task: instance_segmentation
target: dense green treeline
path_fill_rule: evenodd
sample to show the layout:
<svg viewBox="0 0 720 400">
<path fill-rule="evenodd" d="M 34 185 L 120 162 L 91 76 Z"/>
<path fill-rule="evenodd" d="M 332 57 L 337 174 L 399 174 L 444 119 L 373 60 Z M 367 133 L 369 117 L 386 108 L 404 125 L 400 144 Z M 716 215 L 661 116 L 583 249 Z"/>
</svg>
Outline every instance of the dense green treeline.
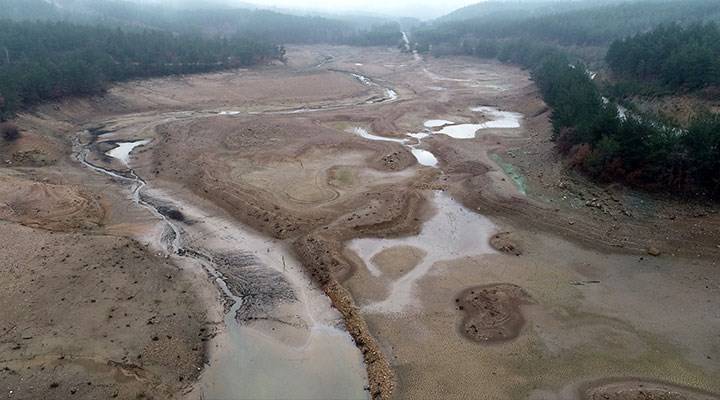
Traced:
<svg viewBox="0 0 720 400">
<path fill-rule="evenodd" d="M 528 68 L 551 112 L 554 140 L 559 151 L 567 156 L 571 165 L 602 181 L 621 181 L 633 186 L 685 195 L 702 194 L 718 198 L 720 192 L 720 115 L 706 113 L 697 114 L 686 129 L 667 125 L 623 110 L 603 96 L 583 63 L 569 52 L 578 53 L 578 48 L 594 46 L 602 48 L 614 40 L 606 59 L 616 75 L 639 82 L 656 82 L 675 90 L 679 88 L 697 88 L 717 84 L 720 38 L 716 24 L 700 22 L 719 20 L 720 0 L 690 0 L 686 1 L 649 1 L 601 5 L 597 7 L 525 18 L 509 17 L 504 19 L 480 17 L 436 24 L 412 32 L 418 51 L 436 54 L 462 54 L 494 59 Z M 657 28 L 659 23 L 677 23 Z M 615 40 L 629 35 L 636 35 L 622 40 Z"/>
<path fill-rule="evenodd" d="M 533 69 L 532 75 L 546 103 L 552 107 L 551 119 L 558 150 L 569 156 L 572 165 L 603 181 L 621 181 L 634 186 L 686 195 L 701 194 L 716 197 L 720 195 L 720 114 L 702 114 L 695 117 L 687 129 L 665 125 L 628 112 L 620 112 L 617 105 L 603 98 L 582 64 L 572 64 L 565 56 L 554 54 L 547 57 Z"/>
<path fill-rule="evenodd" d="M 687 129 L 668 126 L 628 113 L 619 113 L 617 105 L 604 98 L 583 63 L 567 54 L 558 47 L 535 41 L 515 39 L 500 40 L 499 39 L 465 39 L 461 48 L 452 49 L 454 54 L 472 55 L 484 58 L 496 58 L 503 62 L 515 64 L 528 68 L 546 103 L 550 106 L 554 140 L 559 151 L 568 157 L 572 166 L 601 181 L 620 181 L 633 186 L 685 195 L 702 194 L 715 197 L 720 196 L 720 127 L 720 116 L 713 114 L 698 115 Z"/>
<path fill-rule="evenodd" d="M 607 53 L 606 60 L 615 75 L 619 78 L 652 83 L 673 89 L 697 89 L 720 84 L 720 29 L 716 23 L 700 24 L 685 27 L 675 24 L 659 26 L 651 31 L 613 42 Z"/>
<path fill-rule="evenodd" d="M 223 38 L 209 39 L 194 35 L 179 35 L 158 31 L 147 31 L 128 32 L 118 29 L 75 25 L 61 22 L 16 22 L 5 20 L 0 23 L 0 117 L 6 118 L 19 108 L 40 102 L 72 95 L 94 94 L 103 91 L 108 82 L 162 75 L 204 72 L 226 68 L 251 65 L 265 60 L 283 58 L 284 48 L 267 43 L 239 38 Z"/>
<path fill-rule="evenodd" d="M 361 31 L 353 38 L 349 42 L 349 44 L 360 46 L 383 46 L 388 45 L 392 46 L 399 45 L 402 40 L 402 33 L 400 25 L 397 23 L 387 23 L 372 26 L 370 29 Z"/>
<path fill-rule="evenodd" d="M 367 46 L 379 45 L 396 46 L 402 39 L 398 23 L 378 23 L 378 18 L 360 18 L 353 22 L 316 16 L 298 16 L 263 10 L 230 8 L 184 9 L 119 0 L 0 0 L 0 118 L 6 118 L 21 107 L 64 96 L 100 93 L 111 82 L 137 78 L 173 74 L 202 72 L 251 64 L 284 56 L 284 49 L 269 43 L 325 43 Z"/>
</svg>

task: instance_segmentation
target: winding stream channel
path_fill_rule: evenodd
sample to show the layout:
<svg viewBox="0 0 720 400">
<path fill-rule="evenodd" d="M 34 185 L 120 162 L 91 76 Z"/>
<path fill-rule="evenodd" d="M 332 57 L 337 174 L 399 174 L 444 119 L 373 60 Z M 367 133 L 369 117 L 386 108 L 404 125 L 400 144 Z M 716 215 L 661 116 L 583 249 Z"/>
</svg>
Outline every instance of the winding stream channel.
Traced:
<svg viewBox="0 0 720 400">
<path fill-rule="evenodd" d="M 75 158 L 92 170 L 106 175 L 121 184 L 129 186 L 133 202 L 150 211 L 159 219 L 162 233 L 156 242 L 168 256 L 175 258 L 179 264 L 189 263 L 202 268 L 214 279 L 230 306 L 224 317 L 226 329 L 217 339 L 217 347 L 210 353 L 210 364 L 201 377 L 198 390 L 206 398 L 261 399 L 277 399 L 337 398 L 358 399 L 367 398 L 367 378 L 361 354 L 344 328 L 340 314 L 332 308 L 329 300 L 316 285 L 307 278 L 300 263 L 293 256 L 284 242 L 267 238 L 227 218 L 205 211 L 172 197 L 158 189 L 152 188 L 131 168 L 126 172 L 120 172 L 89 162 L 88 155 L 93 151 L 92 144 L 84 145 L 76 140 Z M 150 144 L 149 139 L 130 142 L 119 142 L 115 148 L 105 153 L 130 166 L 132 150 Z"/>
<path fill-rule="evenodd" d="M 226 300 L 224 328 L 214 340 L 209 355 L 210 367 L 206 368 L 193 392 L 204 398 L 260 399 L 368 399 L 367 376 L 362 355 L 345 329 L 342 318 L 324 294 L 307 276 L 285 242 L 266 237 L 242 225 L 220 212 L 203 207 L 188 194 L 184 197 L 149 185 L 132 167 L 132 155 L 137 149 L 154 145 L 152 138 L 113 142 L 113 132 L 102 133 L 102 139 L 115 145 L 111 150 L 98 152 L 97 137 L 84 130 L 74 140 L 74 156 L 77 161 L 128 189 L 133 203 L 148 210 L 158 219 L 158 234 L 153 244 L 179 265 L 202 268 L 215 282 Z M 437 168 L 438 160 L 430 151 L 420 148 L 423 139 L 434 134 L 444 134 L 457 138 L 472 138 L 481 129 L 518 127 L 519 115 L 486 107 L 471 110 L 482 113 L 491 120 L 482 124 L 456 124 L 451 121 L 431 120 L 426 122 L 424 132 L 408 133 L 406 138 L 391 138 L 374 135 L 362 128 L 354 128 L 352 132 L 367 139 L 397 142 L 408 148 L 422 166 Z M 167 113 L 160 122 L 191 117 L 233 116 L 244 114 L 295 114 L 354 107 L 398 100 L 399 96 L 395 90 L 381 85 L 362 75 L 352 74 L 353 78 L 383 94 L 363 101 L 284 110 L 271 110 L 252 113 L 231 110 Z M 369 308 L 376 311 L 399 311 L 410 304 L 413 283 L 427 272 L 433 262 L 446 256 L 430 252 L 425 264 L 397 282 L 396 296 Z M 477 229 L 485 236 L 492 227 L 486 219 L 469 217 L 460 205 L 438 194 L 433 197 L 439 210 L 438 233 L 447 233 L 442 221 L 459 217 L 446 215 L 448 211 L 465 217 L 472 226 L 462 226 L 463 231 Z M 362 258 L 369 258 L 384 243 L 368 241 L 354 243 Z M 106 161 L 115 158 L 128 169 L 114 170 Z M 448 250 L 452 256 L 464 253 L 464 248 Z M 411 240 L 424 241 L 428 239 L 421 235 Z M 423 232 L 433 232 L 431 223 Z"/>
<path fill-rule="evenodd" d="M 287 243 L 266 237 L 215 212 L 209 212 L 149 185 L 132 167 L 132 153 L 139 148 L 154 145 L 151 139 L 112 141 L 112 131 L 94 137 L 87 131 L 79 133 L 74 142 L 74 158 L 93 171 L 107 176 L 117 183 L 129 188 L 132 202 L 150 211 L 158 220 L 159 236 L 153 240 L 156 247 L 180 264 L 203 269 L 212 277 L 225 298 L 226 306 L 224 321 L 225 328 L 215 339 L 209 355 L 211 367 L 205 369 L 194 391 L 202 398 L 260 399 L 364 399 L 369 397 L 367 390 L 367 374 L 361 353 L 345 329 L 343 320 L 324 294 L 306 275 L 303 268 L 290 251 Z M 355 80 L 382 93 L 362 101 L 283 110 L 270 110 L 252 113 L 231 110 L 195 112 L 172 112 L 161 116 L 163 122 L 190 117 L 234 116 L 244 114 L 296 114 L 361 106 L 397 100 L 399 94 L 362 75 L 350 74 Z M 119 171 L 102 161 L 90 161 L 94 159 L 115 158 L 128 170 Z M 98 152 L 96 145 L 100 136 L 115 147 L 103 153 Z"/>
</svg>

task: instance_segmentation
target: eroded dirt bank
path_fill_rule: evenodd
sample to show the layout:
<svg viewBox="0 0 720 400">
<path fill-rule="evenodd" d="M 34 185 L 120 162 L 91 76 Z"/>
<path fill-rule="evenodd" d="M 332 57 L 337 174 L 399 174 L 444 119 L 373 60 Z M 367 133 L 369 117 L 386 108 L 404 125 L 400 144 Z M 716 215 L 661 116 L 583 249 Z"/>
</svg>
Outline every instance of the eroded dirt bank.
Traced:
<svg viewBox="0 0 720 400">
<path fill-rule="evenodd" d="M 118 397 L 313 397 L 553 399 L 637 398 L 638 387 L 649 387 L 647 398 L 712 398 L 719 391 L 720 278 L 716 269 L 720 219 L 714 206 L 684 205 L 612 187 L 596 187 L 569 173 L 552 156 L 547 111 L 524 70 L 471 59 L 420 60 L 394 50 L 335 47 L 291 48 L 288 65 L 205 75 L 130 83 L 114 87 L 107 96 L 44 106 L 19 118 L 24 137 L 0 150 L 6 165 L 0 177 L 0 214 L 8 272 L 0 304 L 18 309 L 2 330 L 0 384 L 16 398 Z M 328 333 L 357 346 L 325 362 L 316 339 Z M 298 356 L 304 360 L 305 386 L 284 378 Z M 225 374 L 236 367 L 253 388 L 235 389 Z M 107 155 L 121 143 L 140 142 L 124 160 Z M 240 353 L 235 335 L 252 340 L 260 354 Z M 116 178 L 75 161 L 81 148 L 88 164 L 121 176 Z M 274 378 L 297 390 L 272 392 Z M 261 366 L 270 359 L 277 368 Z"/>
</svg>

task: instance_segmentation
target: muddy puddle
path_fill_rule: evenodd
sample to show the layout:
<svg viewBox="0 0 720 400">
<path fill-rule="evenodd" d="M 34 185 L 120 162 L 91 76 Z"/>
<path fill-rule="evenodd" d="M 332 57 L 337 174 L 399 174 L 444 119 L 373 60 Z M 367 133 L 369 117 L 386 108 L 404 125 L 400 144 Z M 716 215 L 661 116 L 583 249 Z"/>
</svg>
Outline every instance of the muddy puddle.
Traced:
<svg viewBox="0 0 720 400">
<path fill-rule="evenodd" d="M 341 315 L 332 307 L 329 299 L 307 276 L 284 242 L 267 238 L 227 218 L 219 210 L 205 211 L 213 206 L 197 207 L 192 204 L 202 204 L 202 200 L 189 202 L 147 185 L 132 169 L 126 177 L 98 165 L 92 165 L 85 159 L 90 148 L 79 148 L 76 157 L 87 166 L 130 185 L 133 202 L 150 210 L 160 220 L 157 229 L 141 239 L 149 241 L 179 264 L 205 270 L 216 282 L 227 302 L 224 327 L 212 343 L 209 356 L 209 364 L 191 394 L 206 398 L 256 399 L 299 399 L 318 398 L 367 399 L 367 375 L 362 355 L 345 329 Z M 120 144 L 122 151 L 108 151 L 108 155 L 127 163 L 133 149 L 150 141 L 134 141 Z"/>
<path fill-rule="evenodd" d="M 452 121 L 441 119 L 428 120 L 423 123 L 425 131 L 405 134 L 407 136 L 416 139 L 417 143 L 412 143 L 407 139 L 394 138 L 376 135 L 361 127 L 354 127 L 349 131 L 366 139 L 376 141 L 385 141 L 399 143 L 407 146 L 420 165 L 432 167 L 437 167 L 439 162 L 436 156 L 430 151 L 420 148 L 422 140 L 433 134 L 443 134 L 458 139 L 470 139 L 475 138 L 478 131 L 485 129 L 515 129 L 521 127 L 520 122 L 523 118 L 522 114 L 508 111 L 502 111 L 493 107 L 482 106 L 471 108 L 471 111 L 481 113 L 490 120 L 479 124 L 456 124 Z"/>
<path fill-rule="evenodd" d="M 346 334 L 338 333 L 336 329 L 313 328 L 311 335 L 302 347 L 292 347 L 280 344 L 256 330 L 243 327 L 230 331 L 223 347 L 223 354 L 213 363 L 213 367 L 207 369 L 201 380 L 203 398 L 216 399 L 365 399 L 369 396 L 351 373 L 343 377 L 339 372 L 349 368 L 344 352 L 345 347 L 355 347 Z M 365 373 L 360 359 L 360 366 L 355 374 Z"/>
<path fill-rule="evenodd" d="M 489 239 L 496 231 L 496 227 L 489 219 L 467 209 L 444 192 L 434 191 L 431 199 L 436 214 L 423 224 L 420 235 L 389 239 L 367 238 L 353 240 L 348 243 L 347 248 L 355 253 L 364 263 L 371 275 L 377 278 L 389 280 L 389 294 L 385 299 L 362 306 L 363 311 L 370 313 L 398 313 L 411 311 L 420 305 L 415 293 L 417 282 L 433 273 L 433 267 L 437 262 L 454 260 L 459 258 L 496 253 L 489 245 Z M 383 253 L 404 248 L 414 249 L 413 254 L 420 256 L 416 264 L 407 272 L 395 279 L 391 276 L 398 274 L 381 261 Z"/>
<path fill-rule="evenodd" d="M 376 141 L 385 141 L 399 143 L 409 148 L 412 154 L 420 165 L 432 167 L 437 167 L 438 161 L 434 154 L 427 150 L 419 148 L 421 139 L 430 135 L 424 133 L 414 134 L 407 134 L 407 136 L 417 139 L 417 144 L 411 144 L 408 139 L 404 138 L 403 139 L 380 136 L 369 133 L 366 128 L 356 127 L 349 131 L 365 139 Z"/>
<path fill-rule="evenodd" d="M 411 146 L 411 152 L 418 162 L 420 164 L 424 166 L 436 167 L 438 163 L 438 159 L 436 158 L 434 154 L 429 151 Z"/>
<path fill-rule="evenodd" d="M 472 108 L 471 111 L 481 113 L 488 117 L 490 121 L 483 123 L 484 129 L 510 129 L 519 128 L 523 115 L 519 113 L 507 111 L 502 111 L 494 107 L 482 106 Z"/>
<path fill-rule="evenodd" d="M 368 140 L 379 141 L 385 141 L 398 143 L 402 144 L 406 144 L 406 139 L 402 139 L 386 137 L 372 134 L 366 129 L 361 127 L 356 127 L 351 129 L 351 132 L 363 138 Z"/>
<path fill-rule="evenodd" d="M 521 127 L 520 122 L 523 118 L 522 114 L 508 111 L 502 111 L 494 107 L 483 106 L 471 108 L 471 111 L 483 114 L 489 120 L 485 122 L 476 124 L 456 124 L 451 121 L 439 120 L 432 120 L 426 121 L 426 127 L 431 128 L 443 128 L 434 133 L 444 134 L 456 139 L 471 139 L 476 137 L 478 131 L 486 129 L 516 129 Z"/>
<path fill-rule="evenodd" d="M 117 147 L 114 148 L 106 153 L 106 155 L 119 160 L 125 165 L 129 165 L 128 164 L 130 160 L 130 155 L 135 148 L 146 145 L 151 142 L 149 140 L 137 140 L 139 141 L 125 142 L 117 142 Z"/>
</svg>

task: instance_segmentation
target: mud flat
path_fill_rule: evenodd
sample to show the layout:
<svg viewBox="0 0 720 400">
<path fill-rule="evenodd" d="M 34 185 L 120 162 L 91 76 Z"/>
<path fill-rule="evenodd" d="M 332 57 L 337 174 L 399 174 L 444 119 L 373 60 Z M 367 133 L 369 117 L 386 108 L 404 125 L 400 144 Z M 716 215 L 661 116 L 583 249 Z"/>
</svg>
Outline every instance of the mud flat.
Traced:
<svg viewBox="0 0 720 400">
<path fill-rule="evenodd" d="M 210 358 L 211 367 L 201 377 L 198 391 L 205 397 L 220 398 L 274 399 L 279 398 L 366 398 L 367 379 L 361 356 L 345 329 L 339 313 L 332 309 L 329 301 L 306 276 L 303 268 L 286 248 L 283 242 L 269 239 L 236 225 L 229 219 L 223 219 L 186 205 L 180 205 L 183 214 L 191 224 L 182 224 L 183 236 L 189 248 L 210 255 L 221 284 L 234 303 L 227 312 L 224 322 L 226 328 Z M 152 197 L 162 199 L 156 192 Z"/>
<path fill-rule="evenodd" d="M 12 217 L 0 222 L 4 246 L 1 270 L 4 277 L 0 302 L 5 310 L 2 328 L 0 385 L 4 396 L 15 399 L 62 398 L 173 398 L 189 382 L 196 380 L 204 364 L 205 341 L 214 334 L 205 304 L 210 304 L 212 296 L 208 286 L 196 281 L 198 277 L 180 270 L 136 240 L 101 233 L 111 221 L 100 196 L 86 187 L 78 192 L 77 186 L 59 182 L 51 184 L 34 181 L 30 192 L 2 191 L 4 205 L 10 195 L 20 194 L 28 209 L 13 208 Z M 14 177 L 16 185 L 29 185 L 22 178 Z M 65 174 L 74 168 L 67 164 Z"/>
<path fill-rule="evenodd" d="M 105 153 L 109 156 L 117 159 L 127 166 L 129 166 L 129 161 L 131 152 L 137 147 L 143 146 L 148 144 L 151 140 L 138 140 L 140 141 L 128 142 L 121 142 L 117 143 L 117 147 Z"/>
<path fill-rule="evenodd" d="M 495 228 L 490 221 L 477 214 L 468 211 L 464 207 L 441 192 L 434 192 L 432 196 L 432 204 L 436 214 L 424 223 L 418 235 L 395 239 L 356 239 L 348 244 L 348 248 L 357 254 L 364 262 L 370 274 L 376 277 L 393 276 L 385 298 L 362 306 L 363 311 L 369 313 L 401 313 L 413 308 L 421 301 L 415 294 L 415 284 L 429 274 L 434 264 L 438 262 L 493 252 L 488 241 Z M 382 261 L 383 253 L 396 252 L 396 256 L 402 257 L 402 252 L 398 252 L 401 248 L 410 249 L 408 256 L 412 258 L 403 270 L 397 271 Z"/>
<path fill-rule="evenodd" d="M 662 399 L 713 400 L 719 398 L 710 393 L 694 390 L 687 387 L 677 386 L 665 383 L 654 381 L 644 381 L 640 379 L 618 379 L 599 382 L 587 385 L 585 389 L 581 391 L 581 398 L 591 400 L 601 399 L 618 400 L 638 398 L 642 398 L 650 400 L 657 400 Z"/>
<path fill-rule="evenodd" d="M 11 313 L 0 332 L 0 386 L 17 398 L 191 398 L 454 398 L 533 399 L 632 398 L 649 393 L 658 398 L 710 398 L 720 391 L 719 349 L 720 278 L 717 273 L 720 218 L 712 206 L 688 205 L 593 185 L 567 172 L 553 155 L 547 109 L 524 70 L 462 57 L 432 59 L 388 49 L 310 46 L 289 48 L 287 65 L 128 83 L 113 87 L 106 96 L 41 106 L 17 119 L 24 137 L 0 151 L 5 163 L 0 176 L 0 213 L 5 277 L 0 304 Z"/>
<path fill-rule="evenodd" d="M 263 237 L 235 223 L 228 217 L 221 217 L 223 210 L 205 211 L 150 186 L 131 169 L 128 179 L 135 182 L 131 190 L 136 204 L 149 209 L 160 217 L 159 235 L 152 239 L 158 248 L 168 252 L 170 256 L 184 258 L 175 262 L 182 264 L 195 264 L 196 268 L 205 270 L 213 277 L 224 296 L 227 310 L 223 328 L 218 333 L 214 348 L 209 355 L 210 368 L 202 375 L 195 391 L 200 397 L 257 399 L 358 398 L 366 398 L 367 378 L 360 353 L 345 330 L 340 315 L 331 308 L 330 302 L 305 274 L 304 270 L 286 249 L 284 243 Z M 149 139 L 122 143 L 105 154 L 122 161 L 128 168 L 132 149 L 149 144 Z M 118 179 L 117 174 L 100 166 L 90 164 L 80 159 L 96 171 Z"/>
</svg>

